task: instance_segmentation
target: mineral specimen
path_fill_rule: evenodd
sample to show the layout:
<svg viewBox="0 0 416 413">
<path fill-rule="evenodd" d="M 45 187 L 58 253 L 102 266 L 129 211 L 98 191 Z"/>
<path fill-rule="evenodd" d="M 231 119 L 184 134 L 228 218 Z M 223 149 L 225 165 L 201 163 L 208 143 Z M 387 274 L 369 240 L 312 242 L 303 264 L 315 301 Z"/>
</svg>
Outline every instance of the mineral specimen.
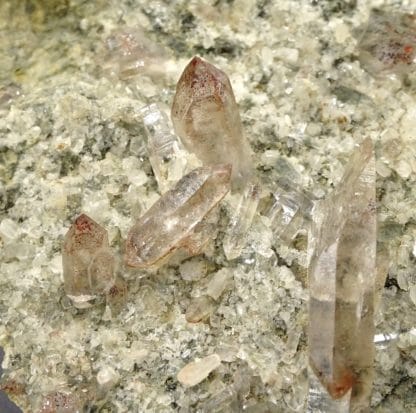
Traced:
<svg viewBox="0 0 416 413">
<path fill-rule="evenodd" d="M 143 74 L 158 78 L 165 74 L 165 70 L 164 63 L 167 59 L 168 53 L 161 45 L 154 43 L 139 27 L 133 28 L 132 27 L 114 32 L 111 36 L 106 39 L 106 52 L 103 58 L 103 70 L 111 75 L 115 75 L 124 80 L 132 78 L 140 74 Z"/>
<path fill-rule="evenodd" d="M 55 392 L 46 396 L 43 402 L 39 413 L 81 413 L 84 409 L 82 400 L 76 395 L 72 393 Z"/>
<path fill-rule="evenodd" d="M 221 361 L 220 357 L 216 354 L 212 354 L 197 361 L 192 362 L 188 364 L 180 370 L 177 376 L 179 382 L 184 385 L 189 387 L 194 386 L 198 384 L 206 378 L 210 373 L 221 365 Z"/>
<path fill-rule="evenodd" d="M 186 166 L 186 158 L 183 153 L 179 139 L 170 131 L 168 120 L 166 115 L 156 104 L 152 104 L 141 109 L 140 112 L 142 116 L 147 136 L 147 146 L 149 159 L 161 192 L 163 193 L 182 177 Z"/>
<path fill-rule="evenodd" d="M 229 191 L 231 172 L 231 166 L 222 164 L 197 168 L 182 178 L 173 189 L 167 192 L 144 214 L 131 229 L 127 237 L 125 259 L 127 265 L 134 267 L 150 267 L 159 265 L 163 260 L 176 250 L 183 248 L 191 254 L 197 254 L 201 248 L 201 242 L 206 242 L 204 219 Z M 204 234 L 201 238 L 201 230 Z"/>
<path fill-rule="evenodd" d="M 65 291 L 68 296 L 74 303 L 78 307 L 88 306 L 90 301 L 99 294 L 108 293 L 111 288 L 114 284 L 115 259 L 109 247 L 107 231 L 85 214 L 80 214 L 65 236 L 62 254 L 64 282 Z"/>
<path fill-rule="evenodd" d="M 362 35 L 358 45 L 360 62 L 367 71 L 374 75 L 389 73 L 406 74 L 415 69 L 416 49 L 416 23 L 414 15 L 401 13 L 387 12 L 380 10 L 373 10 L 371 14 L 366 28 Z"/>
<path fill-rule="evenodd" d="M 310 193 L 299 188 L 299 185 L 284 177 L 280 177 L 276 183 L 276 188 L 273 193 L 273 199 L 272 203 L 265 213 L 265 214 L 271 221 L 273 231 L 275 235 L 285 242 L 290 242 L 296 235 L 299 230 L 306 229 L 311 219 L 311 215 L 316 198 Z"/>
<path fill-rule="evenodd" d="M 341 181 L 330 197 L 320 202 L 314 214 L 310 237 L 309 288 L 310 292 L 309 313 L 309 347 L 310 365 L 320 381 L 334 400 L 348 396 L 351 411 L 361 411 L 368 407 L 372 384 L 372 370 L 374 347 L 374 322 L 373 318 L 376 282 L 376 217 L 375 194 L 375 161 L 371 139 L 365 139 L 352 156 Z"/>
<path fill-rule="evenodd" d="M 225 255 L 229 260 L 234 259 L 240 256 L 242 250 L 246 243 L 246 235 L 250 227 L 258 206 L 259 198 L 259 188 L 257 184 L 249 183 L 242 194 L 238 194 L 238 204 L 231 218 L 231 222 L 224 238 L 223 245 Z"/>
<path fill-rule="evenodd" d="M 187 150 L 196 154 L 204 165 L 223 163 L 228 163 L 232 165 L 232 181 L 233 190 L 242 187 L 251 179 L 253 172 L 250 147 L 244 137 L 238 108 L 230 82 L 226 74 L 209 63 L 198 57 L 194 57 L 184 70 L 178 82 L 172 107 L 171 116 L 175 131 L 182 141 Z"/>
<path fill-rule="evenodd" d="M 209 297 L 204 295 L 202 296 L 193 298 L 189 306 L 186 311 L 185 317 L 188 323 L 197 323 L 208 320 L 214 311 L 215 307 L 214 301 Z"/>
</svg>

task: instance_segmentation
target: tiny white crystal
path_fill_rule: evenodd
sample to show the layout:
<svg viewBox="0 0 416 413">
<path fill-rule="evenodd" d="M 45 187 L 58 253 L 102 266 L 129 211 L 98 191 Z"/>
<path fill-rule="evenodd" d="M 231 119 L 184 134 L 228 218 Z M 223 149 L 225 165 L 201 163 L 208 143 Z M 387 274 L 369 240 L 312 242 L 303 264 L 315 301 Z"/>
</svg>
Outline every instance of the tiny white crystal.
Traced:
<svg viewBox="0 0 416 413">
<path fill-rule="evenodd" d="M 194 386 L 198 384 L 208 377 L 210 373 L 221 365 L 221 357 L 217 354 L 212 354 L 202 359 L 192 362 L 188 364 L 180 370 L 177 376 L 178 381 L 182 384 L 189 387 Z"/>
</svg>

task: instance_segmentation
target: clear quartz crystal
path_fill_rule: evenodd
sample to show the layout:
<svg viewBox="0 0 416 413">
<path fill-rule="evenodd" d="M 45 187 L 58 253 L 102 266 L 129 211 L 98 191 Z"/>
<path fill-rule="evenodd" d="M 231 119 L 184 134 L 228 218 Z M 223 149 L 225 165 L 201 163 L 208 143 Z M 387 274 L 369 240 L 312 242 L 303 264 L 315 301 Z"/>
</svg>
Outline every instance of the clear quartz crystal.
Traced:
<svg viewBox="0 0 416 413">
<path fill-rule="evenodd" d="M 348 163 L 343 177 L 338 186 L 328 198 L 320 202 L 314 214 L 310 237 L 309 289 L 310 293 L 309 312 L 309 353 L 310 365 L 321 383 L 333 399 L 340 399 L 351 391 L 349 411 L 364 411 L 368 408 L 372 388 L 374 345 L 374 309 L 376 282 L 376 234 L 375 173 L 375 163 L 372 141 L 366 138 L 354 152 Z"/>
<path fill-rule="evenodd" d="M 147 147 L 149 159 L 161 192 L 163 193 L 182 177 L 186 166 L 186 159 L 184 151 L 179 140 L 171 130 L 169 124 L 169 120 L 166 114 L 155 103 L 144 107 L 140 110 L 147 136 Z"/>
<path fill-rule="evenodd" d="M 239 257 L 246 243 L 246 235 L 250 227 L 257 209 L 259 201 L 259 187 L 257 184 L 251 183 L 246 188 L 243 194 L 237 194 L 238 199 L 239 199 L 237 207 L 233 212 L 231 219 L 231 222 L 224 237 L 223 246 L 226 257 L 230 260 Z"/>
<path fill-rule="evenodd" d="M 271 221 L 274 234 L 284 241 L 289 242 L 294 238 L 299 230 L 303 229 L 307 229 L 311 219 L 311 215 L 316 199 L 312 194 L 299 188 L 299 185 L 285 178 L 279 178 L 276 183 L 276 188 L 273 193 L 273 201 L 265 214 Z"/>
<path fill-rule="evenodd" d="M 204 165 L 223 163 L 232 164 L 232 175 L 233 189 L 244 187 L 250 180 L 253 174 L 253 166 L 251 158 L 251 149 L 243 134 L 242 125 L 238 108 L 230 82 L 226 74 L 211 64 L 198 57 L 194 57 L 184 70 L 177 84 L 176 91 L 172 107 L 171 116 L 175 131 L 188 151 L 195 153 Z"/>
<path fill-rule="evenodd" d="M 230 186 L 231 165 L 216 165 L 197 168 L 182 178 L 175 187 L 164 194 L 136 223 L 129 232 L 126 244 L 125 260 L 128 265 L 134 267 L 150 267 L 157 266 L 178 249 L 183 248 L 191 254 L 199 253 L 203 243 L 207 242 L 207 230 L 212 227 L 204 224 L 204 221 L 229 190 Z"/>
<path fill-rule="evenodd" d="M 108 292 L 114 283 L 115 261 L 113 254 L 109 247 L 108 236 L 107 231 L 85 214 L 81 214 L 76 219 L 65 236 L 62 253 L 64 283 L 65 291 L 77 307 L 82 307 L 89 306 L 89 302 L 99 294 L 104 294 Z"/>
</svg>

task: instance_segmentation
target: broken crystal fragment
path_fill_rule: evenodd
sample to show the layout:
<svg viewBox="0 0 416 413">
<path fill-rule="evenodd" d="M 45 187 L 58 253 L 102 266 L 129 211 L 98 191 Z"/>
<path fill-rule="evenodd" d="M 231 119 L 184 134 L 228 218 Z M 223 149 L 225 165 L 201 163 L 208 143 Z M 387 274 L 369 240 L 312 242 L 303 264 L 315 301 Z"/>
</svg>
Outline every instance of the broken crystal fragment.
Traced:
<svg viewBox="0 0 416 413">
<path fill-rule="evenodd" d="M 147 146 L 149 159 L 161 192 L 163 193 L 182 177 L 186 166 L 186 158 L 179 139 L 171 132 L 168 119 L 165 113 L 154 103 L 141 109 L 140 114 L 142 115 L 147 137 Z"/>
<path fill-rule="evenodd" d="M 188 364 L 180 370 L 177 376 L 178 381 L 182 384 L 189 387 L 194 386 L 198 384 L 204 380 L 210 373 L 221 365 L 221 359 L 218 354 L 213 354 L 196 361 L 192 362 Z"/>
<path fill-rule="evenodd" d="M 397 13 L 391 11 L 387 12 L 380 10 L 373 10 L 366 27 L 359 41 L 358 46 L 360 63 L 370 74 L 375 75 L 386 73 L 394 73 L 402 75 L 413 71 L 415 67 L 416 57 L 416 23 L 415 16 L 411 14 Z"/>
<path fill-rule="evenodd" d="M 371 392 L 373 374 L 372 370 L 374 347 L 374 308 L 376 281 L 376 214 L 375 191 L 375 161 L 371 139 L 366 139 L 355 151 L 349 161 L 342 179 L 338 186 L 328 198 L 319 203 L 313 215 L 313 221 L 309 237 L 310 241 L 309 288 L 310 293 L 309 312 L 309 351 L 310 365 L 320 381 L 334 400 L 351 395 L 350 410 L 367 408 Z"/>
<path fill-rule="evenodd" d="M 176 250 L 183 248 L 191 254 L 199 253 L 207 239 L 206 230 L 212 227 L 204 225 L 204 220 L 226 194 L 229 190 L 230 185 L 231 165 L 216 165 L 197 168 L 182 178 L 173 189 L 167 192 L 144 214 L 131 229 L 127 237 L 125 259 L 127 265 L 134 267 L 148 267 L 160 265 L 163 260 Z"/>
<path fill-rule="evenodd" d="M 109 247 L 107 231 L 85 214 L 81 214 L 70 228 L 65 237 L 63 246 L 62 255 L 64 282 L 65 292 L 69 296 L 76 306 L 81 307 L 88 306 L 90 301 L 98 294 L 107 293 L 114 283 L 115 259 Z"/>
<path fill-rule="evenodd" d="M 187 150 L 196 154 L 204 165 L 223 163 L 228 163 L 232 165 L 232 173 L 233 189 L 243 187 L 251 178 L 253 170 L 250 147 L 243 134 L 242 126 L 238 108 L 230 82 L 226 74 L 214 66 L 198 57 L 194 57 L 186 67 L 178 82 L 171 112 L 172 121 L 176 133 L 181 139 Z"/>
</svg>

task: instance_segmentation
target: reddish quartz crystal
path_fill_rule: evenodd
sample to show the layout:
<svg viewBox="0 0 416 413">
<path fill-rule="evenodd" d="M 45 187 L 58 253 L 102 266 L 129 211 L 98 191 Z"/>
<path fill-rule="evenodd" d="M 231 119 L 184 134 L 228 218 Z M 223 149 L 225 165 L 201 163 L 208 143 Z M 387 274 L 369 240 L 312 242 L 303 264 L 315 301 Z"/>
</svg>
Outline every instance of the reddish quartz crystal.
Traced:
<svg viewBox="0 0 416 413">
<path fill-rule="evenodd" d="M 192 254 L 200 253 L 203 247 L 215 231 L 215 226 L 211 225 L 209 221 L 211 212 L 229 191 L 231 170 L 230 165 L 220 165 L 198 168 L 183 177 L 174 188 L 164 194 L 137 222 L 130 230 L 127 238 L 125 260 L 128 265 L 134 267 L 150 267 L 159 266 L 163 260 L 175 251 L 182 248 Z"/>
<path fill-rule="evenodd" d="M 233 188 L 244 186 L 251 176 L 253 172 L 250 147 L 244 137 L 239 111 L 230 82 L 226 74 L 211 64 L 195 56 L 186 67 L 178 82 L 172 107 L 171 116 L 175 131 L 182 141 L 187 150 L 194 152 L 205 165 L 224 163 L 232 165 L 232 174 Z"/>
<path fill-rule="evenodd" d="M 74 302 L 78 302 L 79 306 L 83 302 L 87 302 L 97 294 L 106 293 L 114 283 L 115 259 L 109 247 L 107 231 L 97 223 L 85 214 L 81 214 L 74 222 L 67 233 L 65 237 L 62 254 L 65 292 Z"/>
</svg>

